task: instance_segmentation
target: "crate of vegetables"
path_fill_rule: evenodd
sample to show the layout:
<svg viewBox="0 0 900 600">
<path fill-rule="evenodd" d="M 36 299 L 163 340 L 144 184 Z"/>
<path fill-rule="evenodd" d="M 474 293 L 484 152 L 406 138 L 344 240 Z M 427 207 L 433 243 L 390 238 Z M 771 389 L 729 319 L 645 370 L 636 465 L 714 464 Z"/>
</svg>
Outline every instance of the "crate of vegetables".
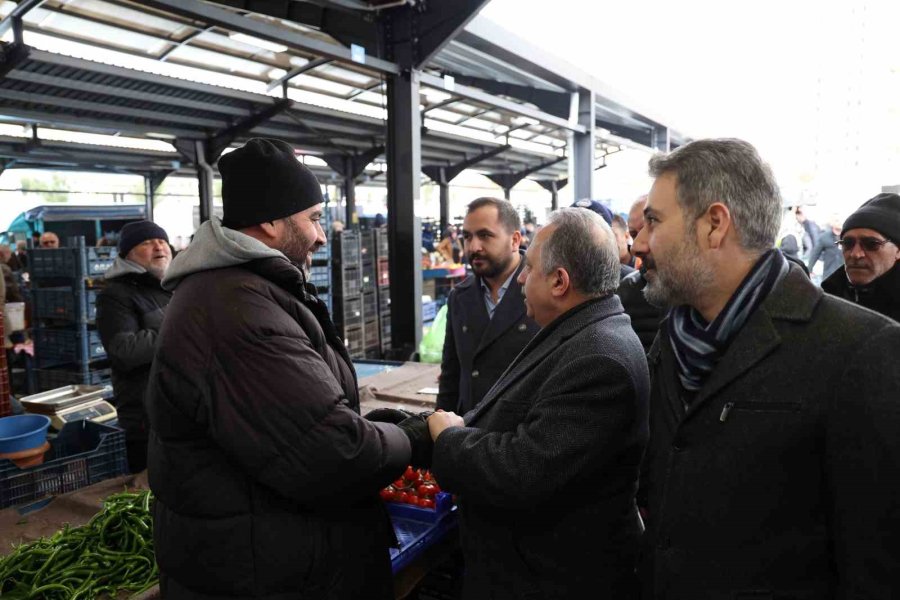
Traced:
<svg viewBox="0 0 900 600">
<path fill-rule="evenodd" d="M 456 510 L 451 494 L 442 491 L 428 471 L 409 467 L 402 477 L 381 492 L 391 518 L 399 547 L 391 549 L 392 570 L 395 574 L 407 566 L 426 549 L 443 538 L 457 526 Z"/>
</svg>

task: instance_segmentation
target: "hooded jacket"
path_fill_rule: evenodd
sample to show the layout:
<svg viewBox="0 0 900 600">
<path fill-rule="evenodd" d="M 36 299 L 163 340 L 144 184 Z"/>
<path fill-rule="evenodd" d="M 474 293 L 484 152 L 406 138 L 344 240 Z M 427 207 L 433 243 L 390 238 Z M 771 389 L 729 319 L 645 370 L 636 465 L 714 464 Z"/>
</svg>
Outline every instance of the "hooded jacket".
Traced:
<svg viewBox="0 0 900 600">
<path fill-rule="evenodd" d="M 96 303 L 96 322 L 103 345 L 111 362 L 112 378 L 116 406 L 120 425 L 125 429 L 129 441 L 146 441 L 148 434 L 147 420 L 143 402 L 158 335 L 171 294 L 162 288 L 160 281 L 140 265 L 118 256 L 105 275 L 105 286 L 98 296 Z"/>
<path fill-rule="evenodd" d="M 411 457 L 408 439 L 396 425 L 369 422 L 361 417 L 353 366 L 323 303 L 307 291 L 303 273 L 281 253 L 214 220 L 202 224 L 190 246 L 175 258 L 163 285 L 176 291 L 161 332 L 147 399 L 151 425 L 149 481 L 156 496 L 154 534 L 163 595 L 168 598 L 246 598 L 295 599 L 392 598 L 389 550 L 394 534 L 377 492 L 401 474 Z"/>
<path fill-rule="evenodd" d="M 829 277 L 822 282 L 822 288 L 826 292 L 882 314 L 900 323 L 900 268 L 896 263 L 893 268 L 886 272 L 866 286 L 852 286 L 846 274 L 846 269 L 843 265 Z"/>
</svg>

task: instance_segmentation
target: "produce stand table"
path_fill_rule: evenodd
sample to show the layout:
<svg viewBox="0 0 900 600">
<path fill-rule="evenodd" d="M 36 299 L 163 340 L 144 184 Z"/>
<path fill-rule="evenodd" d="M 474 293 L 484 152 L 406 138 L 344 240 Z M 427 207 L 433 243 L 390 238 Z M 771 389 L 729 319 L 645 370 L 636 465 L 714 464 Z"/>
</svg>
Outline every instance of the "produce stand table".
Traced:
<svg viewBox="0 0 900 600">
<path fill-rule="evenodd" d="M 416 412 L 434 410 L 437 396 L 436 392 L 440 370 L 440 365 L 423 363 L 407 362 L 373 375 L 359 377 L 361 409 L 363 414 L 376 408 L 397 408 Z M 431 388 L 436 393 L 420 393 L 421 390 Z M 370 371 L 360 369 L 363 374 Z"/>
</svg>

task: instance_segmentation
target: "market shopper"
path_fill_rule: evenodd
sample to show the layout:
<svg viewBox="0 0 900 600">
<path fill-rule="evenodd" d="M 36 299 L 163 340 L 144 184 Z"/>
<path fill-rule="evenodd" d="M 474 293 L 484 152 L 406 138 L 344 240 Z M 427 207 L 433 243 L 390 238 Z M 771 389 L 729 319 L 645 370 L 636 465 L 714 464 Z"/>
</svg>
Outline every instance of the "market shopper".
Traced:
<svg viewBox="0 0 900 600">
<path fill-rule="evenodd" d="M 842 250 L 845 264 L 821 284 L 826 292 L 873 310 L 900 322 L 900 266 L 900 213 L 900 195 L 888 193 L 882 193 L 867 201 L 845 221 L 841 229 L 841 238 L 838 243 Z"/>
<path fill-rule="evenodd" d="M 642 265 L 635 271 L 628 274 L 622 279 L 616 292 L 622 302 L 625 312 L 630 317 L 632 327 L 639 338 L 645 351 L 648 352 L 658 332 L 660 323 L 664 315 L 664 311 L 648 302 L 643 292 L 646 285 L 646 280 L 644 276 L 645 269 L 641 263 L 635 263 Z M 647 196 L 643 195 L 632 205 L 628 219 L 629 233 L 632 237 L 632 242 L 644 226 L 643 211 L 647 201 Z"/>
<path fill-rule="evenodd" d="M 41 234 L 39 240 L 39 244 L 41 248 L 50 249 L 55 249 L 60 247 L 60 241 L 58 236 L 56 233 L 47 231 Z"/>
<path fill-rule="evenodd" d="M 635 598 L 638 587 L 634 572 L 641 526 L 635 503 L 639 464 L 647 437 L 649 380 L 645 355 L 614 292 L 619 280 L 618 252 L 610 229 L 597 214 L 574 207 L 552 212 L 547 225 L 538 232 L 526 255 L 526 266 L 519 276 L 529 314 L 542 327 L 478 406 L 463 417 L 450 412 L 436 412 L 427 420 L 434 440 L 432 471 L 442 489 L 459 495 L 462 549 L 466 561 L 463 598 L 524 599 Z"/>
<path fill-rule="evenodd" d="M 418 461 L 411 453 L 410 432 L 415 428 L 430 443 L 424 419 L 414 417 L 398 425 L 370 422 L 359 416 L 359 400 L 354 367 L 323 302 L 316 298 L 302 271 L 309 255 L 326 242 L 320 222 L 324 205 L 320 185 L 286 142 L 255 138 L 218 160 L 222 179 L 223 219 L 203 222 L 190 245 L 176 257 L 163 285 L 175 292 L 162 327 L 147 399 L 151 426 L 149 480 L 155 494 L 154 535 L 163 595 L 167 598 L 266 598 L 393 599 L 389 546 L 394 542 L 393 529 L 377 492 Z"/>
<path fill-rule="evenodd" d="M 448 309 L 437 401 L 437 408 L 462 414 L 476 406 L 514 358 L 539 330 L 538 325 L 527 315 L 518 276 L 524 264 L 523 254 L 519 249 L 521 239 L 519 215 L 508 201 L 487 197 L 474 200 L 469 204 L 463 226 L 463 245 L 467 262 L 474 273 L 452 290 L 448 299 Z"/>
<path fill-rule="evenodd" d="M 832 217 L 828 224 L 828 228 L 820 233 L 817 239 L 815 240 L 807 262 L 807 270 L 812 274 L 814 266 L 820 259 L 823 263 L 822 280 L 824 280 L 841 267 L 843 263 L 843 259 L 841 251 L 837 244 L 840 240 L 841 228 L 841 222 L 838 217 Z"/>
<path fill-rule="evenodd" d="M 134 473 L 146 470 L 149 428 L 144 399 L 159 332 L 171 294 L 160 285 L 172 260 L 166 232 L 152 221 L 140 221 L 126 224 L 120 232 L 117 258 L 104 276 L 105 284 L 96 301 L 96 321 L 101 340 L 111 363 L 114 398 L 119 424 L 125 431 L 129 470 Z"/>
<path fill-rule="evenodd" d="M 900 408 L 900 326 L 881 316 L 825 294 L 809 280 L 801 266 L 788 262 L 774 246 L 783 206 L 774 177 L 752 146 L 741 140 L 699 140 L 649 160 L 654 181 L 645 212 L 646 224 L 633 245 L 647 267 L 645 295 L 655 303 L 672 307 L 649 356 L 652 379 L 650 439 L 642 471 L 641 502 L 647 509 L 647 528 L 643 544 L 641 576 L 645 599 L 796 598 L 896 598 L 900 593 L 900 540 L 896 529 L 900 508 Z"/>
</svg>

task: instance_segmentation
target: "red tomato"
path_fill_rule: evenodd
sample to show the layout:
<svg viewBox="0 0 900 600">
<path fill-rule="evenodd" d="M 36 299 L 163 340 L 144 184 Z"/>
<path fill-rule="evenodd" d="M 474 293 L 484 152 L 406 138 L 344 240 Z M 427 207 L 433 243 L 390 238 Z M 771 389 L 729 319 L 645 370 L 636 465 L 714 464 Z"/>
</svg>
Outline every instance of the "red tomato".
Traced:
<svg viewBox="0 0 900 600">
<path fill-rule="evenodd" d="M 407 496 L 406 502 L 412 505 L 418 505 L 419 500 L 418 496 L 414 493 L 408 493 Z"/>
<path fill-rule="evenodd" d="M 407 487 L 407 485 L 405 481 L 401 478 L 392 483 L 394 487 L 394 488 L 399 489 Z"/>
<path fill-rule="evenodd" d="M 435 502 L 433 499 L 429 498 L 421 498 L 418 505 L 424 508 L 435 508 Z"/>
<path fill-rule="evenodd" d="M 397 492 L 394 497 L 394 501 L 402 503 L 406 503 L 408 502 L 409 494 L 406 492 Z"/>
<path fill-rule="evenodd" d="M 403 479 L 404 478 L 409 481 L 415 481 L 417 477 L 417 472 L 412 466 L 408 466 L 406 470 L 403 475 Z"/>
<path fill-rule="evenodd" d="M 427 483 L 420 484 L 417 489 L 418 496 L 432 496 L 437 493 L 437 486 Z"/>
<path fill-rule="evenodd" d="M 383 501 L 389 501 L 393 499 L 394 493 L 393 491 L 387 488 L 380 490 L 380 495 Z"/>
</svg>

